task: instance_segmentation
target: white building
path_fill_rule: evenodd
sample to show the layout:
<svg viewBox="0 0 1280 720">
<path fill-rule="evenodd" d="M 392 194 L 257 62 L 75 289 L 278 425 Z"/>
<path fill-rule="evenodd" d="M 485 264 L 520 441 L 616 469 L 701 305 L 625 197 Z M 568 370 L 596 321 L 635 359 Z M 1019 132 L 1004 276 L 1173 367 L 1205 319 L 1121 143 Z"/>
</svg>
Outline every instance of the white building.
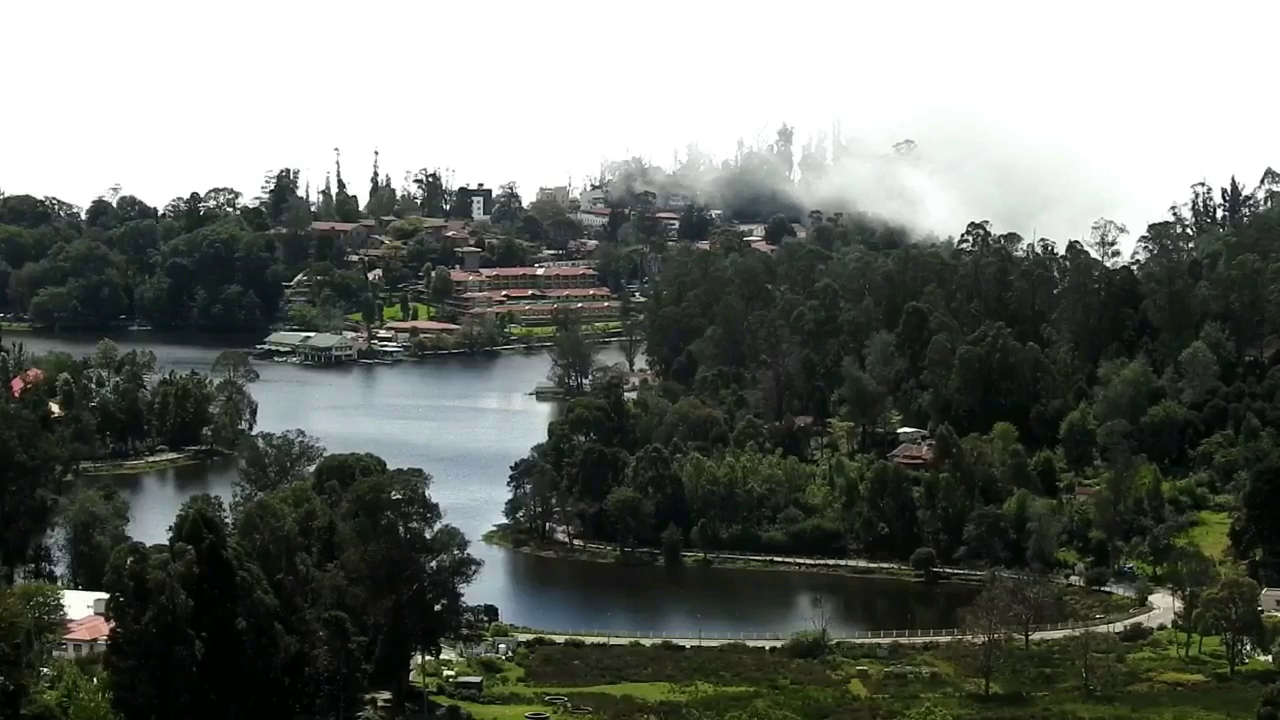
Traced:
<svg viewBox="0 0 1280 720">
<path fill-rule="evenodd" d="M 602 208 L 606 207 L 607 201 L 607 194 L 605 190 L 600 188 L 583 190 L 579 197 L 580 208 Z"/>
<path fill-rule="evenodd" d="M 907 426 L 903 426 L 896 430 L 899 443 L 910 443 L 917 444 L 922 442 L 930 437 L 930 433 L 926 430 Z"/>
<path fill-rule="evenodd" d="M 590 228 L 603 227 L 607 226 L 611 211 L 608 207 L 590 207 L 583 206 L 575 215 L 576 219 L 586 228 Z"/>
<path fill-rule="evenodd" d="M 1267 587 L 1260 592 L 1259 601 L 1259 606 L 1264 613 L 1280 613 L 1280 588 Z"/>
<path fill-rule="evenodd" d="M 67 627 L 59 647 L 55 649 L 54 655 L 60 657 L 74 657 L 101 652 L 105 650 L 111 626 L 104 616 L 109 594 L 102 592 L 71 590 L 62 590 L 62 601 Z"/>
</svg>

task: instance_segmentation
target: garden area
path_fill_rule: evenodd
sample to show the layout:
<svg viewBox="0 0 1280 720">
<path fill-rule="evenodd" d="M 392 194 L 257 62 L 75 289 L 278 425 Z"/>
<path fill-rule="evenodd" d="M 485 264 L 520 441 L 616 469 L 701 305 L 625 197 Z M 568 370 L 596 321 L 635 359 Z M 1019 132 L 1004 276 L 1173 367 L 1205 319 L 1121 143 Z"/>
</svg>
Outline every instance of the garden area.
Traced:
<svg viewBox="0 0 1280 720">
<path fill-rule="evenodd" d="M 1100 632 L 1032 643 L 1028 650 L 1015 641 L 1002 644 L 992 657 L 980 643 L 815 645 L 798 641 L 767 649 L 738 644 L 688 648 L 672 644 L 611 646 L 530 641 L 508 659 L 491 656 L 456 660 L 453 664 L 427 663 L 427 689 L 437 703 L 458 705 L 479 720 L 523 720 L 527 712 L 588 715 L 565 707 L 590 707 L 590 716 L 613 718 L 771 718 L 791 720 L 932 718 L 1034 720 L 1116 719 L 1135 720 L 1220 720 L 1253 716 L 1260 695 L 1278 674 L 1272 662 L 1255 659 L 1230 674 L 1220 642 L 1211 636 L 1184 653 L 1168 629 L 1153 633 L 1133 631 L 1114 634 Z M 483 691 L 455 691 L 437 676 L 448 666 L 459 676 L 484 676 Z M 984 693 L 983 669 L 991 667 L 990 694 Z M 564 696 L 569 702 L 556 707 L 545 701 L 548 696 Z M 935 714 L 916 715 L 927 704 Z"/>
</svg>

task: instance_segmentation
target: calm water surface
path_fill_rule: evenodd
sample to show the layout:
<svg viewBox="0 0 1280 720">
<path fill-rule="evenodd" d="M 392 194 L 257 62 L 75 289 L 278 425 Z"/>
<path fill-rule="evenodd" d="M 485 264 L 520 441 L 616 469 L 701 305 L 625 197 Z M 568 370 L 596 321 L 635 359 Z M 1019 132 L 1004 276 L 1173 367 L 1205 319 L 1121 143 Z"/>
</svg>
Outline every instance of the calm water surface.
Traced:
<svg viewBox="0 0 1280 720">
<path fill-rule="evenodd" d="M 834 630 L 953 627 L 973 591 L 963 587 L 931 588 L 911 583 L 808 573 L 710 568 L 631 567 L 543 558 L 487 546 L 477 538 L 502 518 L 509 466 L 544 437 L 557 408 L 526 394 L 546 378 L 550 361 L 539 353 L 482 358 L 449 357 L 387 366 L 353 365 L 327 369 L 258 362 L 261 378 L 251 389 L 259 404 L 258 429 L 274 432 L 297 427 L 320 439 L 331 452 L 371 452 L 393 465 L 422 467 L 434 477 L 431 492 L 448 519 L 476 541 L 472 550 L 486 564 L 467 594 L 471 601 L 497 604 L 506 621 L 552 630 L 622 630 L 689 633 L 787 632 L 810 627 L 819 596 Z M 146 542 L 162 542 L 178 507 L 192 494 L 207 492 L 229 497 L 236 470 L 232 460 L 112 477 L 132 503 L 131 535 Z M 122 349 L 150 348 L 163 370 L 205 370 L 228 341 L 134 333 L 112 337 Z M 31 351 L 62 350 L 78 354 L 89 352 L 99 337 L 8 335 L 5 340 L 21 339 Z M 601 358 L 610 362 L 621 361 L 619 351 L 608 347 Z"/>
</svg>

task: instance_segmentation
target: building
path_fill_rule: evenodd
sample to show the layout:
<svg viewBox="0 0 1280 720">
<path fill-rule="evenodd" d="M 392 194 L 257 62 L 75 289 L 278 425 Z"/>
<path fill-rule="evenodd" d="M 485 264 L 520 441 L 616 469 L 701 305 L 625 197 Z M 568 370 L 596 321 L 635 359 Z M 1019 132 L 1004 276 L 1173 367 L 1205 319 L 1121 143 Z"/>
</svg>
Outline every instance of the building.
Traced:
<svg viewBox="0 0 1280 720">
<path fill-rule="evenodd" d="M 481 249 L 471 246 L 467 246 L 454 249 L 459 258 L 459 265 L 460 269 L 466 272 L 478 272 L 480 268 L 480 262 L 483 252 Z"/>
<path fill-rule="evenodd" d="M 923 443 L 902 443 L 887 456 L 889 460 L 898 464 L 906 466 L 924 466 L 932 459 L 933 446 L 931 442 Z"/>
<path fill-rule="evenodd" d="M 607 192 L 602 188 L 597 187 L 582 191 L 579 197 L 579 204 L 580 208 L 604 208 L 607 204 Z"/>
<path fill-rule="evenodd" d="M 570 197 L 570 189 L 566 186 L 557 186 L 553 187 L 540 187 L 536 196 L 536 201 L 554 202 L 564 206 L 568 205 Z"/>
<path fill-rule="evenodd" d="M 351 361 L 356 358 L 356 350 L 354 340 L 344 335 L 337 335 L 329 333 L 316 333 L 298 344 L 295 353 L 305 362 L 324 365 Z"/>
<path fill-rule="evenodd" d="M 112 626 L 105 618 L 106 606 L 109 597 L 108 593 L 76 590 L 62 590 L 62 602 L 66 628 L 59 646 L 54 653 L 57 657 L 75 657 L 103 652 Z"/>
<path fill-rule="evenodd" d="M 1262 590 L 1259 597 L 1259 606 L 1264 613 L 1280 613 L 1280 588 L 1267 587 Z"/>
<path fill-rule="evenodd" d="M 479 693 L 483 691 L 483 684 L 484 678 L 480 676 L 459 676 L 454 681 L 454 686 L 455 690 L 466 690 Z"/>
<path fill-rule="evenodd" d="M 678 233 L 680 218 L 680 214 L 673 212 L 657 212 L 654 216 L 661 224 L 669 236 L 675 237 Z"/>
<path fill-rule="evenodd" d="M 470 292 L 481 292 L 493 290 L 528 289 L 548 290 L 553 289 L 600 287 L 597 272 L 592 267 L 514 267 L 510 268 L 482 268 L 476 271 L 454 270 L 450 273 L 455 297 Z"/>
<path fill-rule="evenodd" d="M 575 214 L 575 219 L 588 229 L 607 226 L 612 210 L 607 207 L 582 207 Z"/>
<path fill-rule="evenodd" d="M 409 320 L 385 323 L 383 330 L 392 333 L 395 341 L 401 343 L 407 343 L 416 335 L 451 335 L 460 330 L 461 326 L 456 324 L 426 320 Z"/>
<path fill-rule="evenodd" d="M 479 307 L 466 312 L 473 317 L 493 316 L 506 319 L 509 323 L 521 325 L 551 325 L 555 312 L 563 312 L 576 317 L 583 323 L 591 323 L 616 321 L 620 314 L 621 303 L 614 301 L 599 301 L 601 302 L 559 303 L 540 303 L 532 304 L 510 303 Z"/>
<path fill-rule="evenodd" d="M 476 220 L 487 220 L 492 213 L 494 204 L 493 192 L 492 188 L 486 188 L 482 182 L 473 189 L 466 186 L 457 188 L 455 201 L 470 205 L 471 211 L 471 219 Z"/>
<path fill-rule="evenodd" d="M 900 443 L 910 443 L 919 444 L 930 438 L 930 433 L 926 430 L 906 426 L 896 429 L 897 438 Z"/>
<path fill-rule="evenodd" d="M 366 246 L 366 242 L 371 230 L 375 229 L 371 220 L 369 226 L 361 223 L 324 222 L 317 221 L 310 224 L 310 232 L 317 240 L 326 237 L 331 238 L 335 243 L 346 247 L 357 248 L 362 248 Z"/>
<path fill-rule="evenodd" d="M 608 301 L 613 298 L 611 291 L 602 287 L 590 287 L 588 288 L 567 288 L 542 290 L 534 288 L 521 288 L 470 292 L 455 296 L 448 301 L 450 305 L 463 312 L 504 305 L 553 304 Z"/>
</svg>

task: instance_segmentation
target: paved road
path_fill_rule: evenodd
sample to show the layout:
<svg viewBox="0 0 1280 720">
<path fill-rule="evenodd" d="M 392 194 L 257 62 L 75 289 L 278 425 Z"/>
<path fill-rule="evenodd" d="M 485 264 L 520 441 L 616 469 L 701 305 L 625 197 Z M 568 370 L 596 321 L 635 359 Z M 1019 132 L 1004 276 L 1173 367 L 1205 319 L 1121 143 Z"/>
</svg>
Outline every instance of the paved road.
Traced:
<svg viewBox="0 0 1280 720">
<path fill-rule="evenodd" d="M 637 642 L 647 645 L 670 642 L 686 646 L 714 646 L 736 642 L 757 647 L 775 647 L 786 643 L 786 636 L 764 633 L 739 633 L 737 637 L 663 637 L 663 633 L 652 633 L 657 637 L 639 637 L 640 633 L 596 635 L 541 633 L 514 633 L 522 642 L 540 636 L 559 642 L 572 639 L 588 643 L 621 645 Z M 1126 625 L 1136 623 L 1152 627 L 1172 624 L 1174 616 L 1174 599 L 1165 589 L 1158 589 L 1149 598 L 1152 609 L 1144 614 L 1118 622 L 1084 627 L 1047 630 L 1034 633 L 1032 639 L 1053 639 L 1080 633 L 1085 630 L 1104 631 L 1115 631 Z M 850 638 L 837 638 L 838 642 L 869 643 L 903 642 L 907 643 L 956 641 L 968 637 L 946 631 L 924 634 L 911 634 L 907 631 L 883 631 Z"/>
</svg>

